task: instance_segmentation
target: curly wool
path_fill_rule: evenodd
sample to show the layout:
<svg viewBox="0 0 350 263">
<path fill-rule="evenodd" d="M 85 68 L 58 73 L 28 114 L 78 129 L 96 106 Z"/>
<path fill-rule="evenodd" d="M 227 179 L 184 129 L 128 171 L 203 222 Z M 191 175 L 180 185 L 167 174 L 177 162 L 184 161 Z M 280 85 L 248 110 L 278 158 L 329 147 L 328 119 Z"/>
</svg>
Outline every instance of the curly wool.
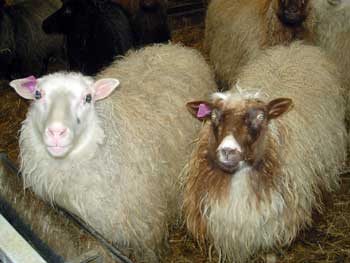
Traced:
<svg viewBox="0 0 350 263">
<path fill-rule="evenodd" d="M 89 128 L 98 132 L 96 150 L 92 144 L 90 152 L 76 158 L 53 159 L 42 146 L 32 127 L 32 117 L 30 109 L 21 131 L 20 142 L 22 164 L 21 169 L 25 177 L 26 186 L 33 188 L 35 192 L 46 200 L 56 203 L 77 214 L 107 238 L 121 247 L 132 247 L 137 255 L 149 262 L 156 261 L 166 240 L 168 226 L 178 211 L 178 188 L 177 177 L 191 149 L 190 143 L 199 127 L 187 118 L 185 103 L 189 99 L 204 95 L 216 89 L 211 71 L 204 59 L 197 51 L 177 45 L 168 45 L 156 45 L 128 53 L 124 59 L 117 61 L 98 75 L 97 79 L 110 77 L 119 79 L 122 85 L 108 98 L 95 105 L 100 123 L 91 123 Z"/>
<path fill-rule="evenodd" d="M 115 263 L 115 259 L 101 243 L 89 234 L 84 232 L 78 225 L 63 214 L 54 209 L 29 190 L 23 191 L 23 185 L 20 178 L 14 174 L 7 171 L 0 162 L 0 204 L 8 203 L 14 211 L 8 210 L 4 214 L 11 223 L 16 225 L 17 231 L 26 233 L 25 237 L 37 242 L 32 244 L 37 250 L 40 244 L 38 252 L 49 262 L 59 262 L 68 261 L 76 259 L 82 255 L 93 250 L 103 257 L 105 263 Z M 52 252 L 57 253 L 62 260 L 53 255 Z M 1 209 L 7 209 L 4 205 Z M 38 242 L 39 238 L 42 243 Z M 29 234 L 27 229 L 30 229 Z"/>
<path fill-rule="evenodd" d="M 246 91 L 260 89 L 254 96 L 267 102 L 267 98 L 287 97 L 293 100 L 294 108 L 284 116 L 270 122 L 270 139 L 273 147 L 270 151 L 279 161 L 281 168 L 273 180 L 269 193 L 257 196 L 253 186 L 263 182 L 257 182 L 260 176 L 251 174 L 236 174 L 228 180 L 230 192 L 221 200 L 211 198 L 207 195 L 202 195 L 200 205 L 193 203 L 196 198 L 194 190 L 199 177 L 208 175 L 202 174 L 199 164 L 204 161 L 201 152 L 206 148 L 210 123 L 206 123 L 199 135 L 199 141 L 184 175 L 184 184 L 185 190 L 184 203 L 187 225 L 194 235 L 200 238 L 201 232 L 196 215 L 200 214 L 206 226 L 205 235 L 211 241 L 222 257 L 230 262 L 246 262 L 253 254 L 291 243 L 299 231 L 312 223 L 312 209 L 322 210 L 319 193 L 336 189 L 339 179 L 337 173 L 346 158 L 346 133 L 344 125 L 344 101 L 334 65 L 329 62 L 319 48 L 305 45 L 298 42 L 286 47 L 280 46 L 265 50 L 258 59 L 244 67 L 239 77 L 238 92 L 234 86 L 230 91 L 231 96 L 228 101 L 241 95 L 244 100 Z M 263 188 L 269 189 L 269 186 L 259 185 Z"/>
</svg>

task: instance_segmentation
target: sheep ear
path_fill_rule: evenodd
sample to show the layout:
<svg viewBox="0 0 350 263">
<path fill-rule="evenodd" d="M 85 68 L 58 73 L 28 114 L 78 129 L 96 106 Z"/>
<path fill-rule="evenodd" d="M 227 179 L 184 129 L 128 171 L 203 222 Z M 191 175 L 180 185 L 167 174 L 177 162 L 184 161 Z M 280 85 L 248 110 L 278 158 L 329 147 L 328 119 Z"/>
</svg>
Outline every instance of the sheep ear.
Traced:
<svg viewBox="0 0 350 263">
<path fill-rule="evenodd" d="M 278 98 L 278 99 L 271 100 L 267 106 L 268 108 L 268 115 L 269 119 L 277 118 L 278 117 L 287 112 L 293 108 L 293 103 L 291 99 L 287 98 Z"/>
<path fill-rule="evenodd" d="M 37 87 L 38 82 L 36 78 L 33 76 L 28 76 L 30 77 L 19 79 L 18 79 L 11 81 L 9 85 L 14 88 L 18 95 L 26 99 L 35 99 L 35 91 Z"/>
<path fill-rule="evenodd" d="M 191 114 L 193 116 L 199 120 L 202 121 L 210 118 L 212 110 L 212 104 L 208 102 L 204 101 L 194 101 L 186 103 L 186 106 L 188 110 Z"/>
<path fill-rule="evenodd" d="M 120 83 L 118 79 L 108 78 L 104 78 L 106 79 L 101 79 L 97 81 L 93 84 L 93 88 L 95 92 L 94 97 L 94 99 L 95 101 L 103 99 L 107 97 L 118 87 Z"/>
</svg>

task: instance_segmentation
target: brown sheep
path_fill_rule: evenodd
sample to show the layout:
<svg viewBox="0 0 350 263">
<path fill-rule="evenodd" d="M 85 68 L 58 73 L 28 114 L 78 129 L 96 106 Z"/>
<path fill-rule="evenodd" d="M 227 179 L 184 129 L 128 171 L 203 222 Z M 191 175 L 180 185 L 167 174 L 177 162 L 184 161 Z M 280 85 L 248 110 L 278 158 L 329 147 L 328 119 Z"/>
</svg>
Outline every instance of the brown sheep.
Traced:
<svg viewBox="0 0 350 263">
<path fill-rule="evenodd" d="M 313 209 L 321 210 L 322 204 L 319 200 L 320 194 L 323 190 L 330 191 L 336 188 L 338 179 L 337 172 L 345 159 L 346 153 L 346 134 L 344 122 L 344 100 L 341 94 L 340 84 L 335 75 L 335 66 L 329 62 L 319 48 L 295 43 L 289 47 L 279 46 L 267 50 L 255 61 L 244 67 L 239 77 L 238 92 L 233 89 L 225 93 L 216 93 L 211 101 L 192 102 L 188 104 L 189 111 L 198 119 L 207 121 L 199 135 L 198 143 L 184 175 L 184 212 L 188 229 L 198 240 L 208 239 L 223 257 L 231 262 L 246 262 L 251 255 L 289 244 L 294 240 L 299 231 L 312 223 L 311 213 Z M 252 92 L 253 87 L 261 90 Z"/>
</svg>

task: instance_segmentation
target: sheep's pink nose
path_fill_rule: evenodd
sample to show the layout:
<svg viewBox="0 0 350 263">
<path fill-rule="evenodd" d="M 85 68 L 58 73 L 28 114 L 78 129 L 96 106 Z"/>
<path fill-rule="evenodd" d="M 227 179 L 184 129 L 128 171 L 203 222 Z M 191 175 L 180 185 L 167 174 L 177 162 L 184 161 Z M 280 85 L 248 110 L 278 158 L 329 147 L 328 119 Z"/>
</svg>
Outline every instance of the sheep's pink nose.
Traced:
<svg viewBox="0 0 350 263">
<path fill-rule="evenodd" d="M 51 138 L 59 139 L 65 137 L 67 134 L 67 130 L 69 130 L 65 127 L 60 125 L 54 125 L 56 126 L 52 126 L 48 127 L 46 133 L 47 131 L 48 136 L 53 137 Z"/>
</svg>

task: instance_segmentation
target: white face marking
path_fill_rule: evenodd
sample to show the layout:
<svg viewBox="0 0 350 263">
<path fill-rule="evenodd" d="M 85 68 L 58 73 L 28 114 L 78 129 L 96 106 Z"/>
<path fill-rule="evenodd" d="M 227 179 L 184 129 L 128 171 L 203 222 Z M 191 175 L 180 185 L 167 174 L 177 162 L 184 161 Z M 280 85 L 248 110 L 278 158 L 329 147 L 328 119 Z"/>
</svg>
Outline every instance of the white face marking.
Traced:
<svg viewBox="0 0 350 263">
<path fill-rule="evenodd" d="M 213 100 L 217 99 L 221 99 L 225 101 L 226 100 L 228 99 L 229 95 L 229 93 L 227 92 L 223 93 L 225 92 L 217 92 L 212 94 L 212 98 Z"/>
<path fill-rule="evenodd" d="M 260 113 L 257 117 L 258 120 L 263 121 L 265 117 L 264 114 L 265 113 Z"/>
<path fill-rule="evenodd" d="M 236 140 L 234 136 L 232 134 L 227 136 L 222 140 L 222 141 L 220 145 L 218 147 L 218 151 L 224 148 L 226 148 L 238 151 L 238 152 L 242 152 L 241 148 L 239 144 Z"/>
</svg>

